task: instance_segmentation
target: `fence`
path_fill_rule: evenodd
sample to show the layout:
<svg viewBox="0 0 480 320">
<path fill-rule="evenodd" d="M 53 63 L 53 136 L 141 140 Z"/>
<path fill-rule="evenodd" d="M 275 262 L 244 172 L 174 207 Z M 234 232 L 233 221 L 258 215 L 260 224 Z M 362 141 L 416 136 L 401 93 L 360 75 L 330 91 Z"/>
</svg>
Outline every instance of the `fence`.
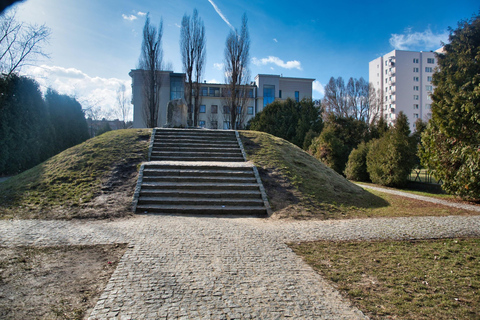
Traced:
<svg viewBox="0 0 480 320">
<path fill-rule="evenodd" d="M 415 182 L 432 184 L 436 184 L 440 185 L 444 183 L 443 182 L 440 178 L 440 180 L 436 180 L 433 174 L 433 172 L 429 171 L 426 169 L 413 169 L 409 176 L 409 180 Z"/>
</svg>

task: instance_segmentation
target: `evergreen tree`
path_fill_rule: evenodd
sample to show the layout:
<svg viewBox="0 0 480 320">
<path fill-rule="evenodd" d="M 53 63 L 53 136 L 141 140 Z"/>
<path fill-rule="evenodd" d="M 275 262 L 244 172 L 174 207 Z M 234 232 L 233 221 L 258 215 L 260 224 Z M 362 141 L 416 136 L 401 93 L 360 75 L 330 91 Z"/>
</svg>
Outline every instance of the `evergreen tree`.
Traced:
<svg viewBox="0 0 480 320">
<path fill-rule="evenodd" d="M 468 21 L 459 22 L 457 29 L 450 32 L 449 43 L 444 46 L 444 53 L 437 54 L 438 68 L 433 76 L 433 83 L 436 87 L 432 97 L 432 117 L 425 132 L 422 136 L 422 147 L 420 151 L 420 156 L 423 166 L 433 171 L 437 179 L 441 179 L 443 183 L 442 187 L 448 192 L 466 198 L 480 198 L 480 16 L 476 15 Z"/>
</svg>

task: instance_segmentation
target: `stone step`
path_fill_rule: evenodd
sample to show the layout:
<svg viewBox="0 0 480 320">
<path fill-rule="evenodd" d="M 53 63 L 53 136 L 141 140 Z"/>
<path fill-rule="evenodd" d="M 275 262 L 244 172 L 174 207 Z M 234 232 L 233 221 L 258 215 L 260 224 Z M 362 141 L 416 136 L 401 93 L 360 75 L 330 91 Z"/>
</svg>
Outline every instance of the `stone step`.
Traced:
<svg viewBox="0 0 480 320">
<path fill-rule="evenodd" d="M 185 135 L 204 135 L 225 136 L 235 136 L 235 131 L 231 130 L 213 130 L 185 129 L 167 129 L 157 128 L 156 130 L 156 134 L 164 134 Z"/>
<path fill-rule="evenodd" d="M 225 183 L 191 182 L 187 183 L 165 182 L 143 182 L 142 185 L 142 189 L 148 189 L 165 190 L 172 189 L 195 190 L 258 190 L 259 188 L 258 183 Z"/>
<path fill-rule="evenodd" d="M 261 199 L 261 194 L 259 190 L 191 190 L 171 189 L 167 190 L 143 189 L 140 192 L 140 196 L 149 197 L 178 197 L 201 198 L 207 198 L 230 199 L 236 198 L 239 199 Z"/>
<path fill-rule="evenodd" d="M 223 147 L 214 145 L 213 146 L 209 145 L 204 145 L 200 146 L 192 145 L 188 146 L 170 145 L 167 146 L 160 144 L 154 145 L 152 151 L 162 151 L 166 152 L 177 151 L 181 151 L 186 152 L 184 151 L 201 152 L 206 152 L 211 153 L 209 152 L 218 153 L 233 152 L 237 153 L 242 151 L 238 147 L 228 146 Z"/>
<path fill-rule="evenodd" d="M 263 202 L 262 199 L 243 199 L 221 198 L 201 198 L 179 197 L 139 197 L 139 205 L 149 205 L 153 204 L 162 205 L 190 205 L 231 206 L 263 206 Z"/>
<path fill-rule="evenodd" d="M 253 172 L 253 168 L 249 166 L 245 166 L 242 164 L 235 164 L 234 166 L 221 163 L 217 164 L 211 162 L 207 164 L 204 163 L 200 164 L 185 162 L 187 163 L 180 163 L 182 162 L 171 164 L 172 163 L 154 162 L 147 162 L 145 165 L 145 169 L 155 169 L 164 170 L 162 169 L 170 170 L 174 169 L 175 170 L 202 170 L 206 171 L 210 170 L 221 171 L 234 171 Z"/>
<path fill-rule="evenodd" d="M 244 162 L 244 158 L 239 156 L 237 157 L 225 157 L 227 156 L 222 157 L 216 156 L 217 157 L 205 156 L 201 157 L 195 156 L 156 156 L 152 154 L 150 161 L 205 161 L 226 162 Z"/>
<path fill-rule="evenodd" d="M 191 141 L 208 141 L 212 140 L 221 141 L 230 141 L 232 142 L 237 141 L 236 136 L 229 136 L 201 135 L 197 135 L 199 136 L 191 135 L 162 135 L 156 134 L 155 136 L 155 140 L 169 140 L 182 141 L 186 140 Z"/>
<path fill-rule="evenodd" d="M 217 183 L 256 183 L 256 179 L 253 175 L 250 177 L 228 177 L 223 176 L 209 177 L 203 176 L 205 177 L 191 176 L 144 176 L 143 179 L 144 182 L 177 182 L 181 183 L 188 182 L 194 182 Z"/>
<path fill-rule="evenodd" d="M 152 156 L 178 156 L 182 157 L 186 156 L 197 157 L 195 156 L 202 157 L 232 157 L 241 156 L 243 160 L 243 156 L 240 149 L 237 150 L 233 151 L 217 152 L 191 151 L 158 151 L 152 150 Z"/>
<path fill-rule="evenodd" d="M 205 169 L 201 169 L 197 170 L 188 168 L 189 169 L 173 169 L 170 165 L 167 169 L 160 168 L 162 169 L 151 168 L 146 166 L 143 172 L 143 177 L 152 176 L 171 176 L 206 177 L 222 176 L 235 177 L 249 177 L 253 175 L 253 170 L 246 171 L 244 170 L 234 170 L 234 168 L 228 168 L 231 170 L 219 170 L 213 169 L 209 170 Z"/>
<path fill-rule="evenodd" d="M 238 142 L 224 143 L 226 142 L 217 141 L 213 141 L 209 143 L 193 142 L 166 141 L 158 141 L 154 143 L 154 147 L 171 147 L 194 148 L 239 148 L 238 146 Z"/>
<path fill-rule="evenodd" d="M 236 215 L 246 215 L 265 216 L 267 213 L 265 207 L 255 206 L 245 206 L 229 207 L 202 205 L 203 206 L 191 205 L 193 206 L 185 205 L 137 205 L 137 213 L 148 213 L 171 214 L 209 214 Z"/>
</svg>

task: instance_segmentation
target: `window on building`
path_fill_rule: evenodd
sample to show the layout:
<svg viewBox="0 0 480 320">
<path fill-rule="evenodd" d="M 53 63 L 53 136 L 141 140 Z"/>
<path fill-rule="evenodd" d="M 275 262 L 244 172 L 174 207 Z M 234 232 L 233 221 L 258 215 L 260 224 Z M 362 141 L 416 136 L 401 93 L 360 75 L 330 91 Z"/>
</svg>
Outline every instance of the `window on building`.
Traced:
<svg viewBox="0 0 480 320">
<path fill-rule="evenodd" d="M 254 113 L 254 108 L 253 106 L 249 106 L 247 109 L 247 114 L 249 115 L 253 115 Z"/>
<path fill-rule="evenodd" d="M 223 106 L 223 114 L 230 114 L 230 110 L 229 106 Z"/>
<path fill-rule="evenodd" d="M 431 82 L 432 80 L 432 76 L 427 76 L 427 81 Z"/>
<path fill-rule="evenodd" d="M 413 107 L 415 110 L 419 109 L 419 105 L 418 104 L 414 104 Z"/>
<path fill-rule="evenodd" d="M 431 101 L 432 99 L 431 94 L 428 94 L 427 96 L 427 100 Z"/>
<path fill-rule="evenodd" d="M 200 92 L 200 96 L 208 96 L 208 87 L 201 87 Z"/>
<path fill-rule="evenodd" d="M 431 104 L 426 104 L 425 107 L 427 109 L 431 109 Z"/>
<path fill-rule="evenodd" d="M 432 72 L 433 70 L 433 68 L 431 67 L 425 67 L 425 72 Z"/>
<path fill-rule="evenodd" d="M 199 126 L 202 128 L 205 128 L 205 121 L 204 120 L 200 120 L 199 122 Z"/>
<path fill-rule="evenodd" d="M 213 129 L 218 129 L 218 121 L 214 120 L 213 119 L 210 123 L 210 128 Z"/>
<path fill-rule="evenodd" d="M 432 114 L 431 113 L 427 113 L 427 117 L 430 118 L 432 117 Z"/>
<path fill-rule="evenodd" d="M 199 109 L 199 113 L 205 113 L 206 111 L 206 106 L 204 105 L 200 105 Z"/>
<path fill-rule="evenodd" d="M 419 114 L 418 113 L 414 113 L 414 118 L 417 119 L 419 118 Z"/>
<path fill-rule="evenodd" d="M 223 125 L 223 129 L 225 130 L 229 130 L 230 128 L 230 121 L 224 121 Z"/>
<path fill-rule="evenodd" d="M 413 89 L 415 91 L 419 91 L 419 86 L 414 86 Z"/>
<path fill-rule="evenodd" d="M 413 79 L 415 82 L 419 82 L 419 77 L 413 77 Z"/>
<path fill-rule="evenodd" d="M 282 96 L 282 90 L 279 90 L 279 97 L 281 100 Z"/>
<path fill-rule="evenodd" d="M 429 63 L 433 64 L 434 62 L 434 58 L 427 58 L 427 63 Z"/>
<path fill-rule="evenodd" d="M 415 95 L 413 96 L 414 100 L 419 100 L 419 95 Z"/>
<path fill-rule="evenodd" d="M 429 85 L 426 85 L 425 87 L 426 91 L 430 91 L 429 92 L 433 91 L 433 86 Z"/>
<path fill-rule="evenodd" d="M 387 61 L 385 61 L 385 66 L 387 66 Z"/>
<path fill-rule="evenodd" d="M 264 107 L 269 104 L 273 102 L 275 98 L 275 86 L 273 85 L 264 85 L 263 90 L 263 100 L 264 98 L 263 105 Z"/>
<path fill-rule="evenodd" d="M 295 101 L 298 102 L 299 102 L 299 91 L 295 91 Z"/>
<path fill-rule="evenodd" d="M 254 92 L 253 89 L 249 89 L 248 92 L 248 96 L 249 98 L 253 98 L 254 97 L 254 93 L 253 95 Z"/>
<path fill-rule="evenodd" d="M 418 58 L 414 58 L 413 61 L 413 63 L 419 63 L 419 59 Z"/>
<path fill-rule="evenodd" d="M 419 68 L 415 68 L 417 67 L 413 68 L 413 72 L 418 73 L 419 72 Z"/>
<path fill-rule="evenodd" d="M 189 105 L 188 107 L 188 111 L 189 113 L 193 113 L 193 105 Z"/>
<path fill-rule="evenodd" d="M 171 76 L 170 81 L 170 100 L 180 99 L 184 97 L 184 83 L 183 76 Z"/>
<path fill-rule="evenodd" d="M 240 115 L 242 114 L 242 107 L 241 106 L 237 106 L 237 114 Z"/>
<path fill-rule="evenodd" d="M 209 87 L 209 96 L 212 97 L 220 97 L 220 88 L 218 87 Z"/>
<path fill-rule="evenodd" d="M 211 113 L 213 114 L 217 114 L 218 112 L 218 106 L 216 105 L 211 105 Z"/>
</svg>

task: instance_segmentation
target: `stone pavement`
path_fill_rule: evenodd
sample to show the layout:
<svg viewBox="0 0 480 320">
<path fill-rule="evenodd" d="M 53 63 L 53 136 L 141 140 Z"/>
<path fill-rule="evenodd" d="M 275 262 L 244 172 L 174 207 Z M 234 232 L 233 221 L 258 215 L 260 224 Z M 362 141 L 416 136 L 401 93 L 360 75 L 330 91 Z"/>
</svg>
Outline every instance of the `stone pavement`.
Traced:
<svg viewBox="0 0 480 320">
<path fill-rule="evenodd" d="M 322 239 L 332 240 L 373 239 L 417 239 L 462 236 L 480 236 L 480 216 L 399 218 L 288 222 L 254 218 L 174 216 L 163 215 L 153 216 L 145 215 L 132 218 L 112 221 L 44 221 L 34 220 L 12 221 L 0 221 L 0 242 L 1 246 L 113 243 L 129 243 L 128 248 L 91 314 L 90 319 L 281 319 L 362 319 L 366 318 L 360 311 L 341 298 L 339 293 L 289 249 L 285 242 Z"/>
</svg>

